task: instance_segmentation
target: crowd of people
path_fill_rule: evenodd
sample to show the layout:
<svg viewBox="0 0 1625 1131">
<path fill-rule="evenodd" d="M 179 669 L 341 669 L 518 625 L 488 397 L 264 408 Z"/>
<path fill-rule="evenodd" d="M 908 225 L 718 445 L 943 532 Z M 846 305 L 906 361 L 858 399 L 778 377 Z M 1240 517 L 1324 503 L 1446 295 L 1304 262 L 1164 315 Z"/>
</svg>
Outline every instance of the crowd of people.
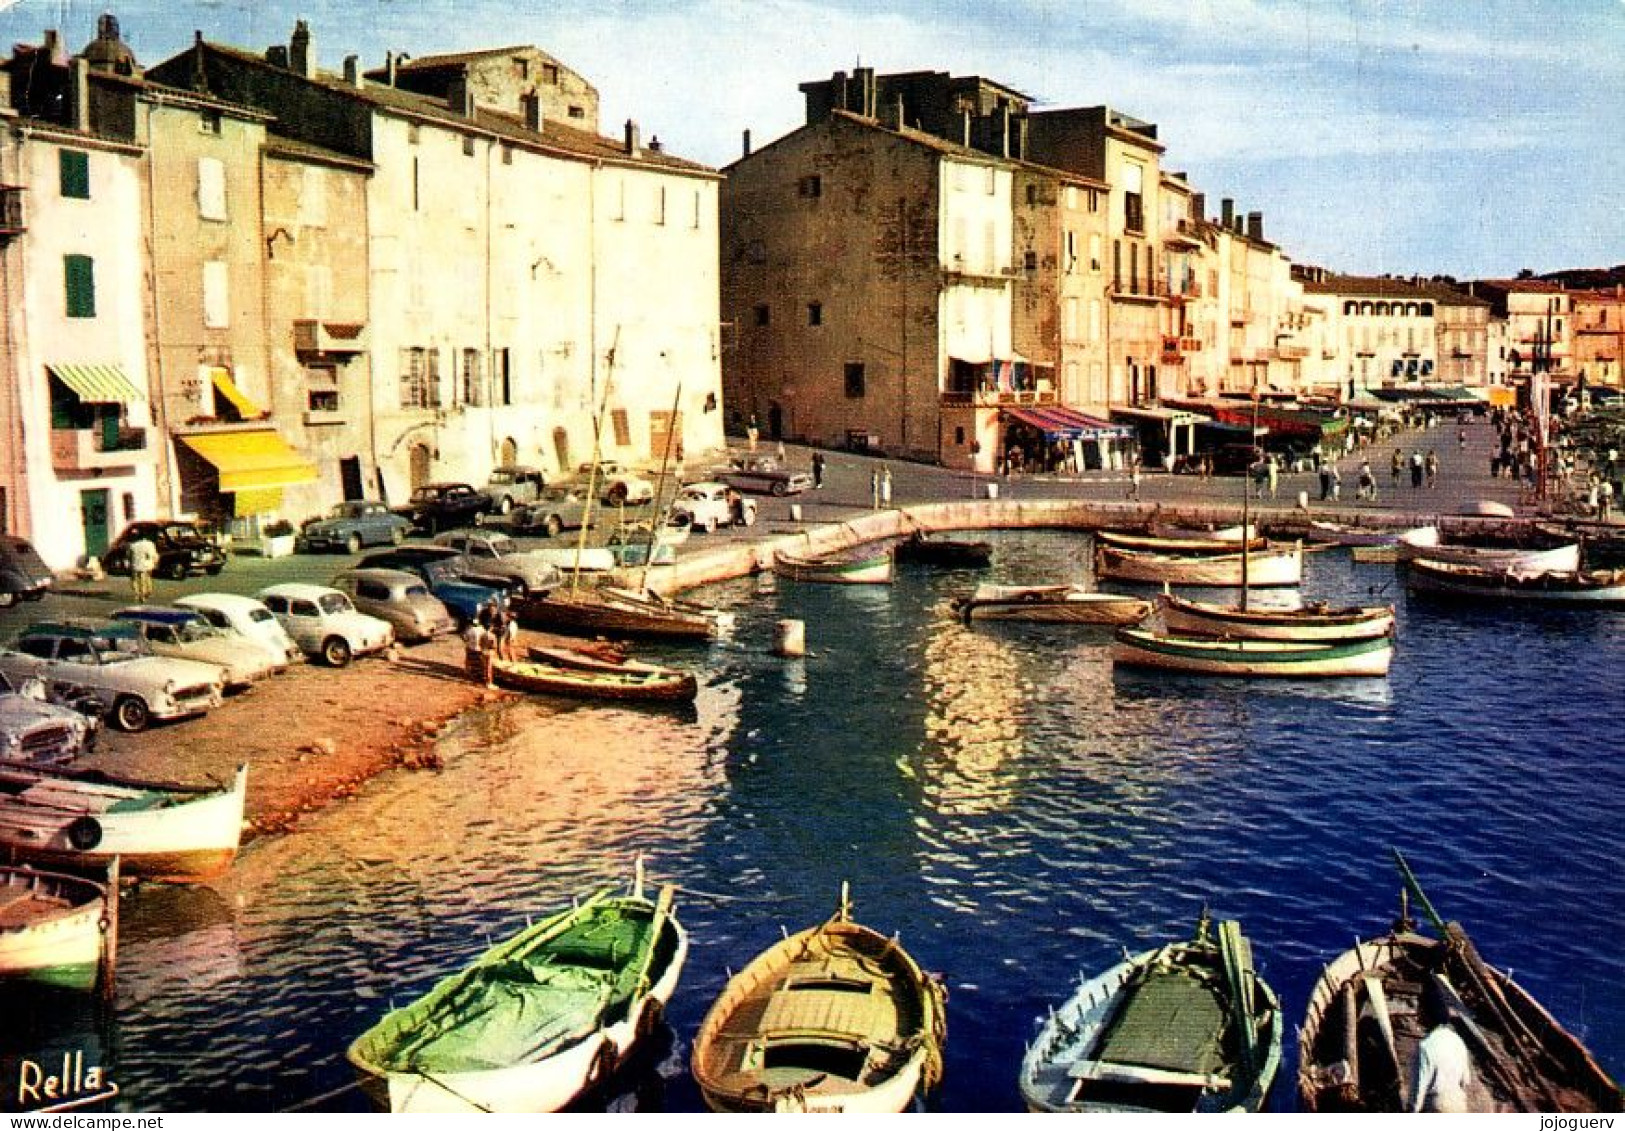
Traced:
<svg viewBox="0 0 1625 1131">
<path fill-rule="evenodd" d="M 494 599 L 481 605 L 476 615 L 463 633 L 466 673 L 471 680 L 488 688 L 494 687 L 493 672 L 495 660 L 517 661 L 518 619 L 514 611 Z"/>
</svg>

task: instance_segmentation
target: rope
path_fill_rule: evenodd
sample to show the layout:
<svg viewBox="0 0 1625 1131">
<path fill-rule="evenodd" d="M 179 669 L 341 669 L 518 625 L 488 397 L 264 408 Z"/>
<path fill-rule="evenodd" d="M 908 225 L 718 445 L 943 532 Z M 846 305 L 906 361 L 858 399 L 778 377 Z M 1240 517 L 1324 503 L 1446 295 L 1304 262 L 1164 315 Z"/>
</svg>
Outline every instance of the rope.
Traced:
<svg viewBox="0 0 1625 1131">
<path fill-rule="evenodd" d="M 362 1087 L 359 1081 L 353 1081 L 348 1084 L 299 1102 L 279 1110 L 278 1114 L 290 1113 L 307 1110 L 352 1091 Z"/>
</svg>

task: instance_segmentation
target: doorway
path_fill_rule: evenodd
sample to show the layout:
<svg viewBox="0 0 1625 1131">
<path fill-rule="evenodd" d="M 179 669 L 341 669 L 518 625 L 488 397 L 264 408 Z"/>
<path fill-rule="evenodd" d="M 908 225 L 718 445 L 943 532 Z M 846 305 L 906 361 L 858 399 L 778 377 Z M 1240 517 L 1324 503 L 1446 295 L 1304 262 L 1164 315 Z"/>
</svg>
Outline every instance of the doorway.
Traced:
<svg viewBox="0 0 1625 1131">
<path fill-rule="evenodd" d="M 784 415 L 782 406 L 776 401 L 770 404 L 768 419 L 768 438 L 776 441 L 784 438 Z"/>
<path fill-rule="evenodd" d="M 107 488 L 81 491 L 81 511 L 84 543 L 86 556 L 99 558 L 104 555 L 109 544 L 109 504 L 110 492 Z"/>
<path fill-rule="evenodd" d="M 572 469 L 570 461 L 568 431 L 562 427 L 557 427 L 553 430 L 552 437 L 559 471 L 563 475 L 568 475 Z"/>
<path fill-rule="evenodd" d="M 431 450 L 426 444 L 415 444 L 410 451 L 409 478 L 410 486 L 413 491 L 429 482 L 431 477 Z"/>
<path fill-rule="evenodd" d="M 503 440 L 501 444 L 499 466 L 514 466 L 518 464 L 518 446 L 516 440 L 510 437 Z"/>
<path fill-rule="evenodd" d="M 365 498 L 365 494 L 360 460 L 357 456 L 341 457 L 340 465 L 342 496 L 345 500 L 359 500 Z"/>
</svg>

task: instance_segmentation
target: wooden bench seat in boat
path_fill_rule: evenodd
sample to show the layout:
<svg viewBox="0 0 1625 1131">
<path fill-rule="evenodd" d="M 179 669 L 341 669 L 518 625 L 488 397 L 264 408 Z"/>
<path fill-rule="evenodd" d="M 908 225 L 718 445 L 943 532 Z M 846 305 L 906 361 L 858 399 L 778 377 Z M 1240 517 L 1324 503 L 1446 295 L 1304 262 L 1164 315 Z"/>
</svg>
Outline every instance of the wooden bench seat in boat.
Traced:
<svg viewBox="0 0 1625 1131">
<path fill-rule="evenodd" d="M 1074 1062 L 1067 1070 L 1067 1075 L 1074 1080 L 1173 1086 L 1187 1086 L 1216 1091 L 1228 1091 L 1232 1085 L 1228 1076 L 1218 1074 L 1194 1073 L 1085 1059 Z"/>
</svg>

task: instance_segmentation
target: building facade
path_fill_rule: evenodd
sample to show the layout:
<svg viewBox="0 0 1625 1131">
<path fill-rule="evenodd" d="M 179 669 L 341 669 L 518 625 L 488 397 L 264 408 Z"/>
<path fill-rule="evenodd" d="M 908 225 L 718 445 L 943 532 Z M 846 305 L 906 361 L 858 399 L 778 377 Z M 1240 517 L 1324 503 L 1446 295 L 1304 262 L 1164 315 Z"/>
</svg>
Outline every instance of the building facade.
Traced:
<svg viewBox="0 0 1625 1131">
<path fill-rule="evenodd" d="M 1593 386 L 1625 387 L 1625 293 L 1625 287 L 1616 284 L 1612 289 L 1571 291 L 1574 342 L 1573 362 L 1577 375 Z"/>
</svg>

